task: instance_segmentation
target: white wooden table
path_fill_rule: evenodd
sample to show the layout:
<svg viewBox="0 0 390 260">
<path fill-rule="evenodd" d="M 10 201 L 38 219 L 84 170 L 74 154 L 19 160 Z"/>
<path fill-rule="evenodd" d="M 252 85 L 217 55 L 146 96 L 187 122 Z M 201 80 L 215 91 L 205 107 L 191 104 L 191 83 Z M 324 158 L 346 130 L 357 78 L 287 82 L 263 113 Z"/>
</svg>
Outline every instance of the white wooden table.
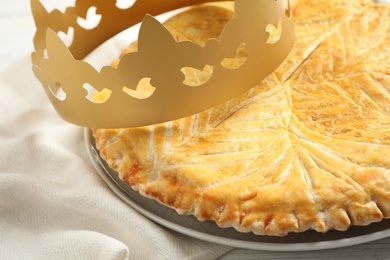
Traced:
<svg viewBox="0 0 390 260">
<path fill-rule="evenodd" d="M 33 19 L 30 12 L 30 7 L 29 0 L 14 0 L 10 1 L 4 0 L 0 0 L 0 70 L 11 64 L 19 59 L 23 58 L 30 54 L 33 48 L 32 41 L 35 30 Z M 337 249 L 317 251 L 295 252 L 284 252 L 258 251 L 242 249 L 235 249 L 221 258 L 222 259 L 305 259 L 390 259 L 390 238 L 387 238 L 364 244 Z"/>
</svg>

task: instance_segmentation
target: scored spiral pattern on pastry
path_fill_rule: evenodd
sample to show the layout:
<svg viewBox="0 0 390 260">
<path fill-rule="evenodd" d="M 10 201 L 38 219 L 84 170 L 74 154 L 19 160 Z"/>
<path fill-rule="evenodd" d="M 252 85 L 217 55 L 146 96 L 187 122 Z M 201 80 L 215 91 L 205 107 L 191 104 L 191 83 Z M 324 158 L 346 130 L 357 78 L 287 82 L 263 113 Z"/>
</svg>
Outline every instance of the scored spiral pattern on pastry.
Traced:
<svg viewBox="0 0 390 260">
<path fill-rule="evenodd" d="M 193 214 L 200 220 L 213 220 L 222 227 L 233 227 L 240 231 L 279 236 L 292 232 L 300 232 L 310 229 L 325 232 L 330 229 L 345 230 L 352 225 L 366 225 L 390 216 L 390 62 L 390 6 L 376 5 L 368 1 L 312 1 L 297 0 L 291 2 L 297 37 L 294 49 L 283 65 L 263 82 L 248 92 L 222 105 L 193 116 L 163 124 L 133 129 L 93 129 L 97 145 L 102 157 L 130 185 L 144 195 L 157 200 L 183 214 Z M 176 25 L 175 20 L 180 23 L 180 16 L 168 22 L 167 26 Z M 192 37 L 182 34 L 178 28 L 177 37 Z"/>
</svg>

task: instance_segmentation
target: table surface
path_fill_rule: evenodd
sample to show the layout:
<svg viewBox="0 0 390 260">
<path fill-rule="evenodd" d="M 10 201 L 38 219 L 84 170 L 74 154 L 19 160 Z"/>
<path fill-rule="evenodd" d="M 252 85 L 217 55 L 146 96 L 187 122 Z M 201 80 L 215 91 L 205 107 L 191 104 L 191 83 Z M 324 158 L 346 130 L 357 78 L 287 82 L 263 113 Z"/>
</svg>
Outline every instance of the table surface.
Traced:
<svg viewBox="0 0 390 260">
<path fill-rule="evenodd" d="M 3 35 L 0 39 L 0 70 L 20 59 L 24 58 L 31 53 L 33 46 L 32 41 L 35 30 L 33 19 L 30 12 L 30 5 L 29 0 L 18 0 L 8 1 L 2 0 L 0 3 L 0 35 Z M 315 251 L 291 252 L 257 251 L 244 249 L 235 249 L 220 258 L 223 259 L 313 259 L 390 259 L 390 238 L 383 239 L 363 244 L 338 249 Z M 72 3 L 71 0 L 62 1 Z"/>
</svg>

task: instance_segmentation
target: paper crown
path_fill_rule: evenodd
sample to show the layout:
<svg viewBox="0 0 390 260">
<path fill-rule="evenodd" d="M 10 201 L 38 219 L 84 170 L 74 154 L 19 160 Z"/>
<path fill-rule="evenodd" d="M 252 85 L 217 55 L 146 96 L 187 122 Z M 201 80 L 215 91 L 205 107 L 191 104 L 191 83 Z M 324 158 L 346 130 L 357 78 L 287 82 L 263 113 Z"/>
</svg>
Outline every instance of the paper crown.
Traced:
<svg viewBox="0 0 390 260">
<path fill-rule="evenodd" d="M 31 0 L 32 11 L 37 29 L 34 39 L 35 51 L 32 55 L 33 71 L 43 86 L 58 114 L 64 119 L 76 125 L 98 128 L 125 128 L 149 125 L 169 121 L 191 115 L 208 109 L 235 97 L 259 83 L 279 66 L 291 50 L 294 40 L 294 33 L 289 0 L 236 0 L 234 4 L 234 17 L 228 21 L 218 39 L 210 39 L 202 46 L 190 41 L 177 42 L 164 26 L 159 22 L 153 16 L 183 7 L 214 1 L 200 0 L 166 0 L 162 1 L 148 0 L 138 0 L 125 9 L 117 7 L 117 0 L 94 1 L 90 0 L 76 0 L 74 7 L 69 7 L 63 12 L 54 9 L 50 14 L 38 0 Z M 98 71 L 82 59 L 100 45 L 117 34 L 142 21 L 138 37 L 138 51 L 127 54 L 122 57 L 117 68 L 105 66 Z M 208 78 L 200 84 L 186 83 L 184 69 L 191 68 L 202 71 L 207 66 L 211 72 Z M 95 27 L 86 29 L 79 22 L 78 18 L 85 18 L 91 7 L 102 17 Z M 97 102 L 88 97 L 87 86 L 96 91 L 107 90 L 110 94 L 106 100 Z M 244 48 L 247 54 L 239 66 L 229 67 L 226 61 L 235 58 L 239 48 Z M 70 46 L 66 46 L 57 33 L 68 32 L 68 28 L 73 28 L 73 40 Z M 146 97 L 136 96 L 141 81 L 152 86 L 150 94 Z M 280 29 L 276 39 L 270 39 L 270 27 Z"/>
</svg>

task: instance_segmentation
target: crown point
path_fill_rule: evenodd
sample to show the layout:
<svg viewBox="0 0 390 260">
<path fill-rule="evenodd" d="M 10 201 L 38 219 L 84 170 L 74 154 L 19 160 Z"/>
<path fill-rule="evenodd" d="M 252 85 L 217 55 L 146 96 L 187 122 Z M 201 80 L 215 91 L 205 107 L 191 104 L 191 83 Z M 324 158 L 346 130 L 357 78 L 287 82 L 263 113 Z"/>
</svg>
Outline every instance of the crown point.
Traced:
<svg viewBox="0 0 390 260">
<path fill-rule="evenodd" d="M 157 19 L 152 16 L 147 14 L 144 18 L 140 28 L 138 40 L 139 44 L 139 51 L 143 51 L 144 48 L 146 52 L 147 51 L 152 50 L 157 46 L 162 45 L 164 41 L 173 42 L 174 40 L 173 36 L 170 33 Z"/>
<path fill-rule="evenodd" d="M 37 28 L 38 28 L 39 24 L 41 24 L 43 19 L 45 19 L 49 14 L 45 8 L 39 0 L 31 0 L 30 3 L 31 8 L 33 16 L 34 21 Z"/>
</svg>

